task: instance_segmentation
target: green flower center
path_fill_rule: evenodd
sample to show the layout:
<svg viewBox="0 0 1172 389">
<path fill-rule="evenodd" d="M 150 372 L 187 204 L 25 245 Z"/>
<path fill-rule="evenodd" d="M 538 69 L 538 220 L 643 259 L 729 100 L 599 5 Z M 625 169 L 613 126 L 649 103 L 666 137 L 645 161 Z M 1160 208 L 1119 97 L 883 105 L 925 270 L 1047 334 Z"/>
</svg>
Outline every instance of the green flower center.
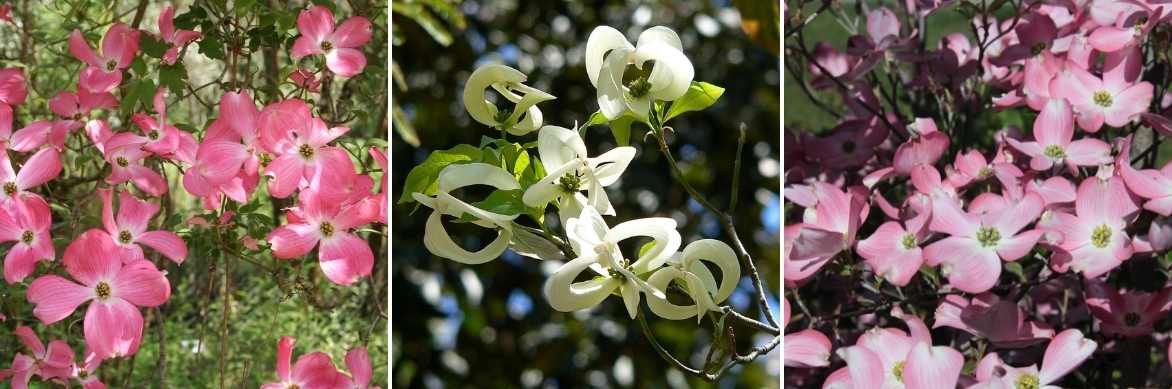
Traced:
<svg viewBox="0 0 1172 389">
<path fill-rule="evenodd" d="M 107 62 L 106 67 L 107 71 L 114 71 L 117 67 L 117 61 L 113 60 L 111 60 Z"/>
<path fill-rule="evenodd" d="M 111 297 L 111 289 L 108 283 L 104 282 L 98 282 L 95 288 L 95 294 L 99 300 L 105 300 Z"/>
<path fill-rule="evenodd" d="M 1031 374 L 1021 374 L 1015 381 L 1015 389 L 1035 389 L 1039 388 L 1040 384 L 1039 378 L 1035 375 Z"/>
<path fill-rule="evenodd" d="M 1111 228 L 1105 224 L 1103 224 L 1095 228 L 1092 232 L 1090 240 L 1093 246 L 1099 248 L 1105 248 L 1109 244 L 1112 234 Z"/>
<path fill-rule="evenodd" d="M 640 98 L 646 96 L 649 92 L 651 88 L 651 85 L 646 76 L 641 76 L 632 81 L 628 86 L 629 94 L 635 98 Z"/>
<path fill-rule="evenodd" d="M 129 165 L 129 161 L 124 157 L 119 156 L 121 157 L 117 157 L 115 161 L 118 166 L 122 167 L 126 167 Z"/>
<path fill-rule="evenodd" d="M 319 229 L 323 236 L 328 237 L 332 236 L 334 234 L 335 230 L 334 226 L 328 222 L 322 222 L 319 227 Z"/>
<path fill-rule="evenodd" d="M 13 196 L 18 190 L 18 185 L 14 182 L 8 182 L 4 184 L 3 189 L 5 194 L 9 196 Z"/>
<path fill-rule="evenodd" d="M 905 365 L 905 361 L 899 361 L 894 365 L 892 369 L 892 373 L 896 378 L 899 382 L 903 383 L 903 372 Z"/>
<path fill-rule="evenodd" d="M 298 149 L 298 153 L 305 159 L 310 159 L 314 156 L 315 152 L 313 147 L 307 144 L 302 144 Z"/>
<path fill-rule="evenodd" d="M 996 228 L 987 226 L 979 228 L 976 234 L 976 238 L 982 247 L 988 247 L 995 246 L 999 241 L 1001 237 L 1000 233 Z"/>
<path fill-rule="evenodd" d="M 1031 47 L 1031 51 L 1033 55 L 1037 55 L 1041 54 L 1041 52 L 1045 50 L 1047 46 L 1044 42 L 1040 42 Z"/>
<path fill-rule="evenodd" d="M 1112 106 L 1113 102 L 1113 97 L 1109 92 L 1105 91 L 1096 91 L 1093 96 L 1093 102 L 1097 105 L 1104 107 L 1108 107 Z"/>
<path fill-rule="evenodd" d="M 26 244 L 31 244 L 34 239 L 35 235 L 32 231 L 28 230 L 27 230 L 23 232 L 21 237 L 21 241 Z"/>
<path fill-rule="evenodd" d="M 1141 317 L 1138 313 L 1134 312 L 1127 312 L 1124 316 L 1124 321 L 1127 326 L 1133 327 L 1139 324 Z"/>
<path fill-rule="evenodd" d="M 916 237 L 912 234 L 908 233 L 903 236 L 901 240 L 901 244 L 905 250 L 910 250 L 917 247 L 917 241 Z"/>
<path fill-rule="evenodd" d="M 320 46 L 322 51 L 327 52 L 331 50 L 332 50 L 333 46 L 331 42 L 327 41 L 323 41 Z"/>
<path fill-rule="evenodd" d="M 121 243 L 126 244 L 130 243 L 132 239 L 132 235 L 129 231 L 125 230 L 124 230 L 119 233 L 118 238 L 118 239 Z"/>
<path fill-rule="evenodd" d="M 158 140 L 160 137 L 160 135 L 158 131 L 156 130 L 148 133 L 148 138 L 152 140 Z"/>
<path fill-rule="evenodd" d="M 512 109 L 499 109 L 494 117 L 495 122 L 503 124 L 506 123 L 512 115 L 513 111 Z"/>
<path fill-rule="evenodd" d="M 581 183 L 581 179 L 574 173 L 568 173 L 560 178 L 558 182 L 563 192 L 568 193 L 574 193 L 580 190 Z"/>
<path fill-rule="evenodd" d="M 273 156 L 268 153 L 260 153 L 258 156 L 258 161 L 261 168 L 267 167 L 273 160 Z"/>
<path fill-rule="evenodd" d="M 1059 145 L 1049 145 L 1044 149 L 1043 154 L 1048 157 L 1054 159 L 1060 159 L 1065 158 L 1066 155 L 1063 148 Z"/>
<path fill-rule="evenodd" d="M 992 170 L 990 167 L 986 166 L 984 167 L 983 167 L 978 171 L 977 178 L 985 178 L 992 174 Z"/>
</svg>

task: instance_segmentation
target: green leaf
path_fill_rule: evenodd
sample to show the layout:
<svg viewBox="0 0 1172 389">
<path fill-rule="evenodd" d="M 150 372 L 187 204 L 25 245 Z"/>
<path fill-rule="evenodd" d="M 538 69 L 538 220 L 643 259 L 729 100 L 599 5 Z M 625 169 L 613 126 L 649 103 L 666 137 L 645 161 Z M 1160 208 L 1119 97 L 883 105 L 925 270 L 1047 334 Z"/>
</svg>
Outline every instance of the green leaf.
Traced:
<svg viewBox="0 0 1172 389">
<path fill-rule="evenodd" d="M 253 8 L 257 5 L 257 0 L 234 0 L 234 6 L 237 17 L 241 17 L 247 14 Z"/>
<path fill-rule="evenodd" d="M 151 34 L 140 34 L 140 46 L 145 54 L 154 58 L 161 59 L 170 46 L 165 42 L 156 38 Z"/>
<path fill-rule="evenodd" d="M 638 257 L 642 257 L 644 254 L 655 246 L 655 241 L 651 241 L 646 243 L 641 246 L 638 252 Z"/>
<path fill-rule="evenodd" d="M 707 108 L 715 103 L 722 95 L 725 89 L 718 86 L 703 82 L 693 81 L 687 92 L 681 97 L 673 102 L 666 115 L 662 121 L 665 122 L 686 112 L 699 111 Z"/>
<path fill-rule="evenodd" d="M 1006 271 L 1016 276 L 1019 281 L 1024 282 L 1026 281 L 1026 275 L 1024 274 L 1024 270 L 1021 264 L 1017 262 L 1007 262 L 1005 266 Z"/>
<path fill-rule="evenodd" d="M 417 192 L 427 195 L 434 195 L 437 189 L 439 172 L 444 168 L 451 164 L 472 162 L 481 160 L 483 151 L 470 145 L 462 144 L 449 149 L 433 151 L 422 163 L 415 167 L 408 173 L 401 196 L 398 202 L 400 204 L 410 203 L 415 201 L 412 194 Z"/>
<path fill-rule="evenodd" d="M 148 106 L 157 88 L 152 80 L 146 79 L 141 79 L 130 83 L 127 87 L 125 95 L 122 100 L 119 106 L 121 113 L 125 116 L 135 111 L 136 103 L 141 102 Z"/>
<path fill-rule="evenodd" d="M 169 66 L 164 65 L 159 67 L 159 85 L 166 86 L 171 93 L 178 94 L 183 92 L 187 83 L 187 73 L 183 63 L 180 62 L 175 65 Z"/>
<path fill-rule="evenodd" d="M 174 25 L 176 29 L 184 29 L 189 30 L 193 29 L 201 23 L 207 16 L 206 11 L 201 7 L 197 5 L 192 5 L 188 12 L 177 16 L 174 19 Z"/>
<path fill-rule="evenodd" d="M 497 190 L 491 193 L 485 200 L 471 204 L 479 208 L 491 212 L 506 215 L 512 215 L 525 213 L 528 210 L 522 200 L 523 190 L 517 189 L 515 190 Z"/>
<path fill-rule="evenodd" d="M 631 126 L 637 119 L 632 115 L 627 114 L 611 121 L 610 120 L 609 126 L 616 143 L 619 146 L 627 146 L 630 144 Z"/>
<path fill-rule="evenodd" d="M 581 125 L 581 129 L 585 129 L 593 126 L 606 124 L 608 121 L 604 114 L 600 111 L 595 111 L 589 118 L 587 122 Z"/>
<path fill-rule="evenodd" d="M 215 33 L 208 33 L 198 41 L 199 53 L 204 55 L 211 59 L 221 60 L 225 59 L 222 38 L 218 32 L 212 31 Z"/>
</svg>

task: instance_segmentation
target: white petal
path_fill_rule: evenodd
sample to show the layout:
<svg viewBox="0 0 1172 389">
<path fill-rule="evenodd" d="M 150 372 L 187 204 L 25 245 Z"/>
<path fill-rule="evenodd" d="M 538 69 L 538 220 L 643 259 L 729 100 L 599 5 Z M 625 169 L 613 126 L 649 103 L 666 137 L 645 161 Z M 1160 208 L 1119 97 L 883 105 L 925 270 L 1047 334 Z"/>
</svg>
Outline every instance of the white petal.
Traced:
<svg viewBox="0 0 1172 389">
<path fill-rule="evenodd" d="M 571 218 L 577 218 L 581 213 L 587 202 L 586 197 L 579 192 L 572 195 L 574 196 L 564 196 L 559 198 L 558 207 L 558 215 L 562 225 L 566 225 Z"/>
<path fill-rule="evenodd" d="M 587 154 L 586 146 L 579 134 L 575 131 L 556 126 L 545 126 L 540 129 L 538 136 L 538 152 L 541 160 L 547 171 L 554 167 L 561 166 L 578 158 L 585 158 Z"/>
<path fill-rule="evenodd" d="M 636 46 L 641 47 L 648 44 L 655 43 L 667 44 L 679 51 L 683 50 L 681 41 L 676 33 L 668 27 L 662 26 L 654 26 L 642 32 L 638 38 Z"/>
<path fill-rule="evenodd" d="M 587 176 L 592 178 L 588 181 L 589 185 L 587 188 L 588 193 L 587 200 L 587 206 L 591 207 L 596 210 L 601 214 L 611 216 L 615 216 L 615 211 L 604 188 L 600 185 L 597 180 L 592 177 L 593 176 L 592 172 L 588 172 Z"/>
<path fill-rule="evenodd" d="M 694 68 L 689 59 L 679 50 L 667 45 L 658 43 L 640 45 L 633 55 L 636 64 L 642 64 L 646 61 L 654 60 L 655 64 L 651 74 L 648 79 L 651 86 L 649 95 L 657 100 L 672 101 L 684 95 L 687 91 L 694 77 Z"/>
<path fill-rule="evenodd" d="M 498 234 L 497 238 L 477 252 L 470 252 L 462 248 L 452 240 L 442 223 L 442 213 L 433 211 L 426 224 L 424 239 L 425 247 L 432 253 L 437 256 L 472 265 L 486 263 L 500 256 L 508 246 L 512 235 L 511 230 L 503 228 L 497 230 Z"/>
<path fill-rule="evenodd" d="M 509 133 L 513 135 L 520 136 L 530 133 L 538 128 L 542 124 L 543 118 L 541 110 L 535 105 L 528 108 L 526 115 L 518 120 L 514 125 L 506 130 Z"/>
<path fill-rule="evenodd" d="M 575 251 L 581 255 L 594 252 L 594 247 L 602 243 L 609 233 L 609 228 L 596 210 L 589 207 L 585 207 L 577 218 L 570 218 L 566 225 L 566 233 L 569 240 Z"/>
<path fill-rule="evenodd" d="M 722 241 L 711 239 L 703 239 L 691 243 L 684 249 L 682 262 L 687 269 L 698 275 L 703 274 L 697 269 L 702 268 L 708 279 L 712 278 L 711 274 L 705 266 L 698 261 L 705 261 L 710 262 L 718 266 L 722 274 L 722 280 L 718 289 L 713 288 L 708 291 L 714 296 L 715 302 L 720 302 L 724 300 L 733 292 L 740 278 L 740 266 L 736 255 L 732 248 Z M 701 276 L 700 280 L 705 279 Z"/>
<path fill-rule="evenodd" d="M 526 81 L 526 76 L 518 70 L 499 64 L 490 64 L 479 67 L 474 71 L 466 82 L 463 92 L 463 99 L 466 109 L 475 121 L 488 126 L 494 127 L 498 125 L 495 119 L 496 109 L 494 105 L 486 100 L 484 94 L 486 89 L 493 84 L 503 82 L 511 82 L 520 83 Z"/>
<path fill-rule="evenodd" d="M 608 120 L 615 120 L 628 110 L 625 91 L 622 85 L 622 79 L 627 63 L 627 56 L 632 52 L 629 48 L 619 48 L 607 56 L 597 82 L 597 97 L 600 110 Z"/>
<path fill-rule="evenodd" d="M 676 222 L 669 218 L 645 218 L 628 221 L 615 226 L 606 234 L 605 239 L 609 242 L 618 242 L 636 236 L 645 236 L 654 239 L 654 245 L 636 261 L 631 266 L 634 271 L 640 274 L 661 267 L 679 248 L 681 244 L 681 237 L 676 229 Z"/>
<path fill-rule="evenodd" d="M 634 48 L 626 39 L 622 33 L 612 27 L 606 26 L 598 26 L 591 33 L 586 44 L 585 61 L 588 77 L 593 85 L 597 87 L 598 74 L 603 65 L 605 56 L 609 51 L 621 48 L 633 50 Z"/>
<path fill-rule="evenodd" d="M 472 215 L 477 222 L 475 224 L 488 228 L 502 227 L 503 228 L 511 228 L 509 223 L 520 215 L 506 215 L 487 211 L 467 203 L 445 192 L 441 192 L 437 194 L 435 202 L 441 205 L 435 206 L 440 213 L 455 217 L 461 217 L 465 214 Z"/>
<path fill-rule="evenodd" d="M 573 283 L 580 273 L 596 261 L 594 257 L 579 257 L 561 266 L 554 274 L 549 277 L 544 285 L 544 293 L 551 307 L 559 311 L 567 312 L 589 308 L 595 306 L 606 298 L 619 284 L 618 280 L 608 277 L 596 278 L 581 282 Z"/>
<path fill-rule="evenodd" d="M 670 302 L 666 299 L 648 298 L 648 305 L 652 312 L 663 318 L 671 320 L 682 320 L 697 315 L 696 305 L 683 306 L 677 305 Z M 648 283 L 662 290 L 666 290 L 672 280 L 683 277 L 684 272 L 672 267 L 665 267 L 657 271 L 649 278 Z"/>
<path fill-rule="evenodd" d="M 511 190 L 520 188 L 514 176 L 500 167 L 484 163 L 470 163 L 449 165 L 443 169 L 439 175 L 438 190 L 442 192 L 449 192 L 464 187 L 476 185 L 488 185 L 503 190 Z"/>
<path fill-rule="evenodd" d="M 588 162 L 594 173 L 594 178 L 597 179 L 602 186 L 608 186 L 617 181 L 633 159 L 636 153 L 636 148 L 629 146 L 622 146 L 613 149 L 594 158 L 590 158 Z"/>
<path fill-rule="evenodd" d="M 640 301 L 641 291 L 635 283 L 633 279 L 629 278 L 620 285 L 620 292 L 625 306 L 629 314 L 631 319 L 635 319 L 638 312 L 638 306 Z"/>
</svg>

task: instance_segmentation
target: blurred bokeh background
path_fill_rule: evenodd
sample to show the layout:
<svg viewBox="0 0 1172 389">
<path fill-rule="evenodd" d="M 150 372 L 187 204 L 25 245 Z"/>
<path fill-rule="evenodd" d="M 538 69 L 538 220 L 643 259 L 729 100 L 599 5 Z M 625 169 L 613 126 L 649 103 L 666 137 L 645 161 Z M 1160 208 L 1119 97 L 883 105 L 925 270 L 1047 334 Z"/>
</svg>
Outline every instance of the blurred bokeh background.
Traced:
<svg viewBox="0 0 1172 389">
<path fill-rule="evenodd" d="M 717 204 L 728 204 L 739 124 L 747 126 L 739 204 L 735 212 L 736 227 L 762 273 L 775 314 L 780 314 L 777 302 L 780 274 L 779 132 L 780 116 L 779 85 L 781 77 L 776 42 L 771 51 L 755 44 L 742 29 L 742 21 L 762 17 L 756 10 L 776 3 L 713 1 L 392 1 L 393 95 L 396 134 L 392 134 L 392 199 L 399 199 L 406 174 L 432 151 L 464 143 L 476 145 L 487 130 L 467 116 L 460 97 L 465 80 L 478 65 L 495 61 L 517 68 L 529 76 L 528 84 L 558 97 L 541 105 L 546 124 L 568 127 L 585 121 L 597 108 L 595 90 L 590 84 L 582 61 L 589 32 L 598 25 L 614 26 L 633 41 L 643 29 L 662 24 L 678 32 L 699 80 L 726 87 L 724 95 L 713 108 L 672 120 L 676 133 L 668 139 L 689 180 Z M 421 242 L 428 210 L 392 204 L 392 367 L 395 387 L 707 387 L 706 383 L 675 370 L 659 357 L 615 297 L 593 309 L 570 314 L 551 310 L 541 291 L 547 276 L 561 264 L 521 257 L 508 251 L 498 260 L 473 267 L 430 255 Z M 652 143 L 642 141 L 645 128 L 636 127 L 630 139 L 639 152 L 619 183 L 608 191 L 619 216 L 606 218 L 612 224 L 631 219 L 656 216 L 676 218 L 685 243 L 704 238 L 726 239 L 717 220 L 671 180 L 667 165 Z M 650 323 L 659 340 L 681 359 L 699 366 L 711 340 L 711 324 L 651 318 Z M 781 348 L 752 364 L 735 368 L 715 385 L 719 387 L 777 387 Z M 745 277 L 728 302 L 739 311 L 758 317 L 749 280 Z M 601 126 L 589 129 L 585 140 L 592 156 L 615 146 L 607 127 Z M 491 236 L 451 226 L 452 235 L 466 247 L 482 247 Z M 764 336 L 737 336 L 740 351 L 769 340 Z M 536 131 L 519 141 L 536 141 Z"/>
</svg>

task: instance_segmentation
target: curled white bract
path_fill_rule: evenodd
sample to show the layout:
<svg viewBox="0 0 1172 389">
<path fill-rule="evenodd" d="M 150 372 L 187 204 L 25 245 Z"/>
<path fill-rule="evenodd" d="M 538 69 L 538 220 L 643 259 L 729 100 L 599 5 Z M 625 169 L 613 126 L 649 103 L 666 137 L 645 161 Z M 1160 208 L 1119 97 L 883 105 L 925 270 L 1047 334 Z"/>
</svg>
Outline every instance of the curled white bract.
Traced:
<svg viewBox="0 0 1172 389">
<path fill-rule="evenodd" d="M 608 120 L 617 119 L 627 112 L 633 113 L 639 120 L 646 121 L 653 101 L 673 101 L 686 93 L 694 77 L 694 67 L 682 51 L 682 44 L 676 33 L 667 27 L 656 26 L 642 32 L 634 46 L 621 33 L 610 26 L 599 26 L 594 29 L 588 39 L 585 56 L 586 67 L 589 78 L 597 90 L 597 98 L 601 111 Z M 628 78 L 628 66 L 634 67 Z"/>
<path fill-rule="evenodd" d="M 570 244 L 577 257 L 560 267 L 545 283 L 544 292 L 550 304 L 554 309 L 567 312 L 590 308 L 598 304 L 617 288 L 631 318 L 635 318 L 642 293 L 648 293 L 652 298 L 665 299 L 665 294 L 645 281 L 640 276 L 662 266 L 679 247 L 681 240 L 675 221 L 669 218 L 647 218 L 628 221 L 609 228 L 595 209 L 586 207 L 580 216 L 569 220 L 566 229 Z M 639 236 L 652 238 L 652 246 L 634 261 L 629 261 L 620 250 L 618 243 L 623 240 Z M 587 267 L 599 275 L 587 281 L 573 282 Z"/>
<path fill-rule="evenodd" d="M 542 122 L 542 114 L 536 104 L 541 102 L 556 99 L 552 95 L 523 84 L 527 77 L 521 72 L 508 66 L 496 64 L 489 64 L 477 68 L 468 79 L 463 90 L 463 101 L 467 111 L 477 122 L 495 128 L 502 129 L 513 135 L 524 135 L 533 131 L 540 127 Z M 490 86 L 504 98 L 515 106 L 511 110 L 502 110 L 485 98 L 485 93 Z"/>
<path fill-rule="evenodd" d="M 740 277 L 740 269 L 735 252 L 726 244 L 720 241 L 711 239 L 703 239 L 691 243 L 681 252 L 673 256 L 668 262 L 668 266 L 659 269 L 648 279 L 648 283 L 659 290 L 665 290 L 672 281 L 680 280 L 695 304 L 684 306 L 676 305 L 665 299 L 648 298 L 648 307 L 657 315 L 670 320 L 681 320 L 696 316 L 698 322 L 708 310 L 718 310 L 717 305 L 729 297 L 735 288 Z M 708 267 L 701 261 L 711 263 L 721 270 L 721 280 L 719 285 Z"/>
<path fill-rule="evenodd" d="M 483 163 L 448 165 L 439 173 L 436 196 L 428 196 L 419 192 L 411 194 L 419 203 L 433 209 L 425 225 L 424 245 L 434 255 L 467 264 L 482 264 L 499 257 L 508 246 L 512 235 L 512 222 L 518 215 L 508 215 L 491 212 L 478 208 L 451 195 L 454 190 L 475 185 L 486 185 L 501 190 L 510 190 L 519 189 L 519 185 L 512 174 L 496 166 Z M 443 224 L 442 219 L 444 215 L 460 218 L 467 214 L 473 218 L 472 223 L 483 227 L 497 230 L 497 237 L 483 248 L 475 252 L 468 251 L 453 241 Z"/>
<path fill-rule="evenodd" d="M 570 218 L 579 216 L 583 208 L 589 207 L 604 215 L 614 215 L 615 213 L 604 188 L 616 183 L 635 155 L 636 150 L 629 146 L 617 147 L 596 157 L 589 157 L 584 142 L 576 131 L 556 126 L 543 126 L 538 133 L 538 153 L 547 173 L 546 177 L 529 187 L 523 195 L 522 200 L 528 207 L 543 207 L 551 201 L 557 200 L 560 218 L 564 225 Z M 580 191 L 586 191 L 587 196 L 580 195 Z"/>
</svg>

